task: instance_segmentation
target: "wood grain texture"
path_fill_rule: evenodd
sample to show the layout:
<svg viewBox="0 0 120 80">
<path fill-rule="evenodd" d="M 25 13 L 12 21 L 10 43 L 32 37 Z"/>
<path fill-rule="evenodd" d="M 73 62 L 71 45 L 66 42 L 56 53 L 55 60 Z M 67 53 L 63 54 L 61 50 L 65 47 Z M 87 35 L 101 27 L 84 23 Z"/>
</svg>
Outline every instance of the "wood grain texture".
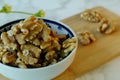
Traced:
<svg viewBox="0 0 120 80">
<path fill-rule="evenodd" d="M 115 22 L 115 26 L 117 27 L 115 32 L 109 35 L 102 34 L 96 31 L 96 27 L 98 26 L 98 23 L 93 23 L 87 22 L 83 20 L 80 20 L 80 13 L 77 14 L 66 19 L 62 20 L 62 22 L 68 25 L 76 32 L 81 31 L 85 31 L 87 30 L 96 35 L 94 36 L 97 37 L 97 41 L 89 45 L 85 46 L 80 46 L 78 47 L 76 55 L 74 60 L 70 67 L 64 72 L 60 75 L 54 79 L 52 80 L 76 80 L 74 79 L 93 69 L 111 60 L 120 55 L 120 17 L 117 15 L 102 7 L 96 7 L 94 8 L 93 9 L 93 10 L 97 10 L 99 12 L 105 17 L 109 19 L 111 21 Z M 9 80 L 1 75 L 0 76 L 0 80 Z"/>
</svg>

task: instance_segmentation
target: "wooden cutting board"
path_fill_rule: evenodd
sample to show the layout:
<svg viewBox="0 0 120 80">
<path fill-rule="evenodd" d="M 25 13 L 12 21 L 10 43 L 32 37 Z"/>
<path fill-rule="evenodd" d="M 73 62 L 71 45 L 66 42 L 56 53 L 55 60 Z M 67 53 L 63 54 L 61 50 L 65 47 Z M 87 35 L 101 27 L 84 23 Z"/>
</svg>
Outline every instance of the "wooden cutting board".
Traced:
<svg viewBox="0 0 120 80">
<path fill-rule="evenodd" d="M 97 37 L 97 41 L 89 45 L 85 46 L 79 46 L 77 50 L 75 58 L 73 62 L 69 68 L 64 72 L 60 75 L 54 79 L 52 80 L 74 80 L 78 77 L 79 77 L 85 73 L 105 63 L 111 60 L 120 55 L 120 17 L 117 15 L 102 7 L 96 7 L 94 8 L 93 9 L 93 10 L 97 10 L 98 12 L 102 13 L 102 15 L 110 20 L 114 21 L 116 26 L 117 26 L 116 31 L 113 33 L 109 35 L 102 34 L 96 31 L 96 27 L 99 25 L 96 23 L 91 23 L 81 20 L 80 19 L 80 13 L 77 14 L 66 19 L 62 20 L 62 22 L 68 25 L 76 32 L 81 31 L 85 31 L 87 30 L 96 35 L 94 36 Z M 0 76 L 0 80 L 9 80 L 1 75 Z"/>
<path fill-rule="evenodd" d="M 102 34 L 96 31 L 96 26 L 97 28 L 98 23 L 92 23 L 81 20 L 80 19 L 80 13 L 78 14 L 63 20 L 61 21 L 64 23 L 68 25 L 76 32 L 81 31 L 85 31 L 87 30 L 96 35 L 94 36 L 97 37 L 97 41 L 89 45 L 85 46 L 79 46 L 77 50 L 76 56 L 73 62 L 69 68 L 63 73 L 54 79 L 55 80 L 74 80 L 78 77 L 79 77 L 85 73 L 95 68 L 100 66 L 100 65 L 104 64 L 109 61 L 120 55 L 120 17 L 117 15 L 106 9 L 102 7 L 96 7 L 92 9 L 95 10 L 101 13 L 104 17 L 109 19 L 110 20 L 115 22 L 116 27 L 117 27 L 115 32 L 109 35 Z"/>
</svg>

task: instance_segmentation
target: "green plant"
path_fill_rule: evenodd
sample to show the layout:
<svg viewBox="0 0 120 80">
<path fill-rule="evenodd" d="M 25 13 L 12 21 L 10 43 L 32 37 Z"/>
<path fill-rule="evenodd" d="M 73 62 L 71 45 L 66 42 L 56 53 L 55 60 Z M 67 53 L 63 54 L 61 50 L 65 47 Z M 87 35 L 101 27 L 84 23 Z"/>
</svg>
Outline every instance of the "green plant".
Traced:
<svg viewBox="0 0 120 80">
<path fill-rule="evenodd" d="M 0 13 L 17 13 L 22 14 L 33 15 L 37 17 L 44 17 L 45 15 L 45 11 L 43 10 L 42 9 L 35 13 L 32 13 L 20 11 L 14 11 L 12 10 L 12 6 L 6 4 L 0 9 Z"/>
</svg>

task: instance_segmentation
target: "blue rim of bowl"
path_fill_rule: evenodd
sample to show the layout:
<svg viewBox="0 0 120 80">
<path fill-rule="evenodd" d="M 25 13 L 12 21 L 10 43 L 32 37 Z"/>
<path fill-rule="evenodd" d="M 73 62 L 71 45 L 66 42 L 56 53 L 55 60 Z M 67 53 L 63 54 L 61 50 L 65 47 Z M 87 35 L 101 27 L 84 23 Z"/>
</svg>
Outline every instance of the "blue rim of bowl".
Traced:
<svg viewBox="0 0 120 80">
<path fill-rule="evenodd" d="M 46 68 L 49 68 L 63 62 L 63 60 L 67 60 L 67 58 L 72 54 L 70 54 L 62 60 L 52 65 L 47 66 L 38 68 L 26 68 L 28 69 L 19 68 L 7 65 L 4 64 L 0 62 L 0 65 L 2 65 L 7 68 L 11 67 L 10 68 L 12 69 L 23 70 L 29 70 L 27 71 L 31 70 L 29 71 L 34 70 Z M 37 19 L 41 19 L 48 22 L 52 22 L 53 23 L 61 26 L 69 32 L 72 36 L 73 37 L 77 37 L 75 33 L 70 27 L 63 23 L 62 22 L 50 19 L 40 18 Z M 25 17 L 24 19 L 20 19 L 9 22 L 1 26 L 0 27 L 0 36 L 1 34 L 1 30 L 7 27 L 8 26 L 10 26 L 10 28 L 6 29 L 6 31 L 10 29 L 12 26 L 13 25 L 23 20 L 25 20 Z M 71 53 L 76 51 L 77 47 L 77 46 L 76 47 L 75 49 L 71 51 Z M 78 40 L 76 43 L 76 45 L 78 44 Z"/>
</svg>

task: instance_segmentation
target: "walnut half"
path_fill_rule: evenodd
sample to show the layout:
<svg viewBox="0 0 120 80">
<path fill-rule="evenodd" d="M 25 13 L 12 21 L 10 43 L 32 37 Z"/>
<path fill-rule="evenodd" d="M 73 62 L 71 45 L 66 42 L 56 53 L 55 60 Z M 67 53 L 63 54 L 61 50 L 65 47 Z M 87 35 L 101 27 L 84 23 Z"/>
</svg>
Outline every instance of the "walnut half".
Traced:
<svg viewBox="0 0 120 80">
<path fill-rule="evenodd" d="M 115 29 L 115 28 L 114 24 L 107 20 L 108 19 L 103 18 L 99 24 L 98 28 L 97 26 L 97 31 L 98 31 L 102 33 L 108 34 L 112 33 Z"/>
<path fill-rule="evenodd" d="M 79 32 L 77 33 L 78 37 L 79 43 L 83 45 L 87 45 L 91 43 L 96 41 L 96 39 L 94 35 L 87 31 L 83 32 Z"/>
<path fill-rule="evenodd" d="M 1 35 L 1 40 L 3 41 L 3 45 L 4 44 L 6 49 L 12 50 L 16 50 L 18 46 L 14 38 L 14 36 L 10 36 L 7 32 L 3 32 Z"/>
<path fill-rule="evenodd" d="M 71 37 L 73 38 L 69 38 L 64 41 L 63 40 L 62 46 L 63 50 L 61 54 L 62 57 L 64 57 L 68 56 L 69 52 L 73 50 L 76 46 L 77 39 L 75 38 L 77 37 Z"/>
<path fill-rule="evenodd" d="M 29 44 L 24 44 L 26 45 L 21 45 L 21 49 L 23 52 L 24 54 L 24 50 L 26 52 L 25 50 L 27 50 L 32 53 L 33 56 L 37 58 L 39 58 L 42 51 L 41 50 L 41 49 L 33 45 Z"/>
<path fill-rule="evenodd" d="M 15 63 L 15 62 L 17 58 L 16 55 L 17 57 L 16 53 L 13 52 L 9 53 L 11 52 L 6 52 L 2 57 L 2 62 L 5 64 L 11 63 Z"/>
<path fill-rule="evenodd" d="M 80 14 L 80 18 L 86 21 L 93 22 L 93 23 L 97 23 L 101 21 L 102 17 L 102 16 L 99 12 L 90 10 L 91 9 L 88 9 L 84 11 Z"/>
<path fill-rule="evenodd" d="M 17 53 L 18 58 L 20 58 L 22 62 L 23 62 L 28 65 L 33 65 L 38 62 L 38 59 L 37 59 L 33 57 L 29 54 L 28 55 L 24 55 L 20 52 Z"/>
</svg>

